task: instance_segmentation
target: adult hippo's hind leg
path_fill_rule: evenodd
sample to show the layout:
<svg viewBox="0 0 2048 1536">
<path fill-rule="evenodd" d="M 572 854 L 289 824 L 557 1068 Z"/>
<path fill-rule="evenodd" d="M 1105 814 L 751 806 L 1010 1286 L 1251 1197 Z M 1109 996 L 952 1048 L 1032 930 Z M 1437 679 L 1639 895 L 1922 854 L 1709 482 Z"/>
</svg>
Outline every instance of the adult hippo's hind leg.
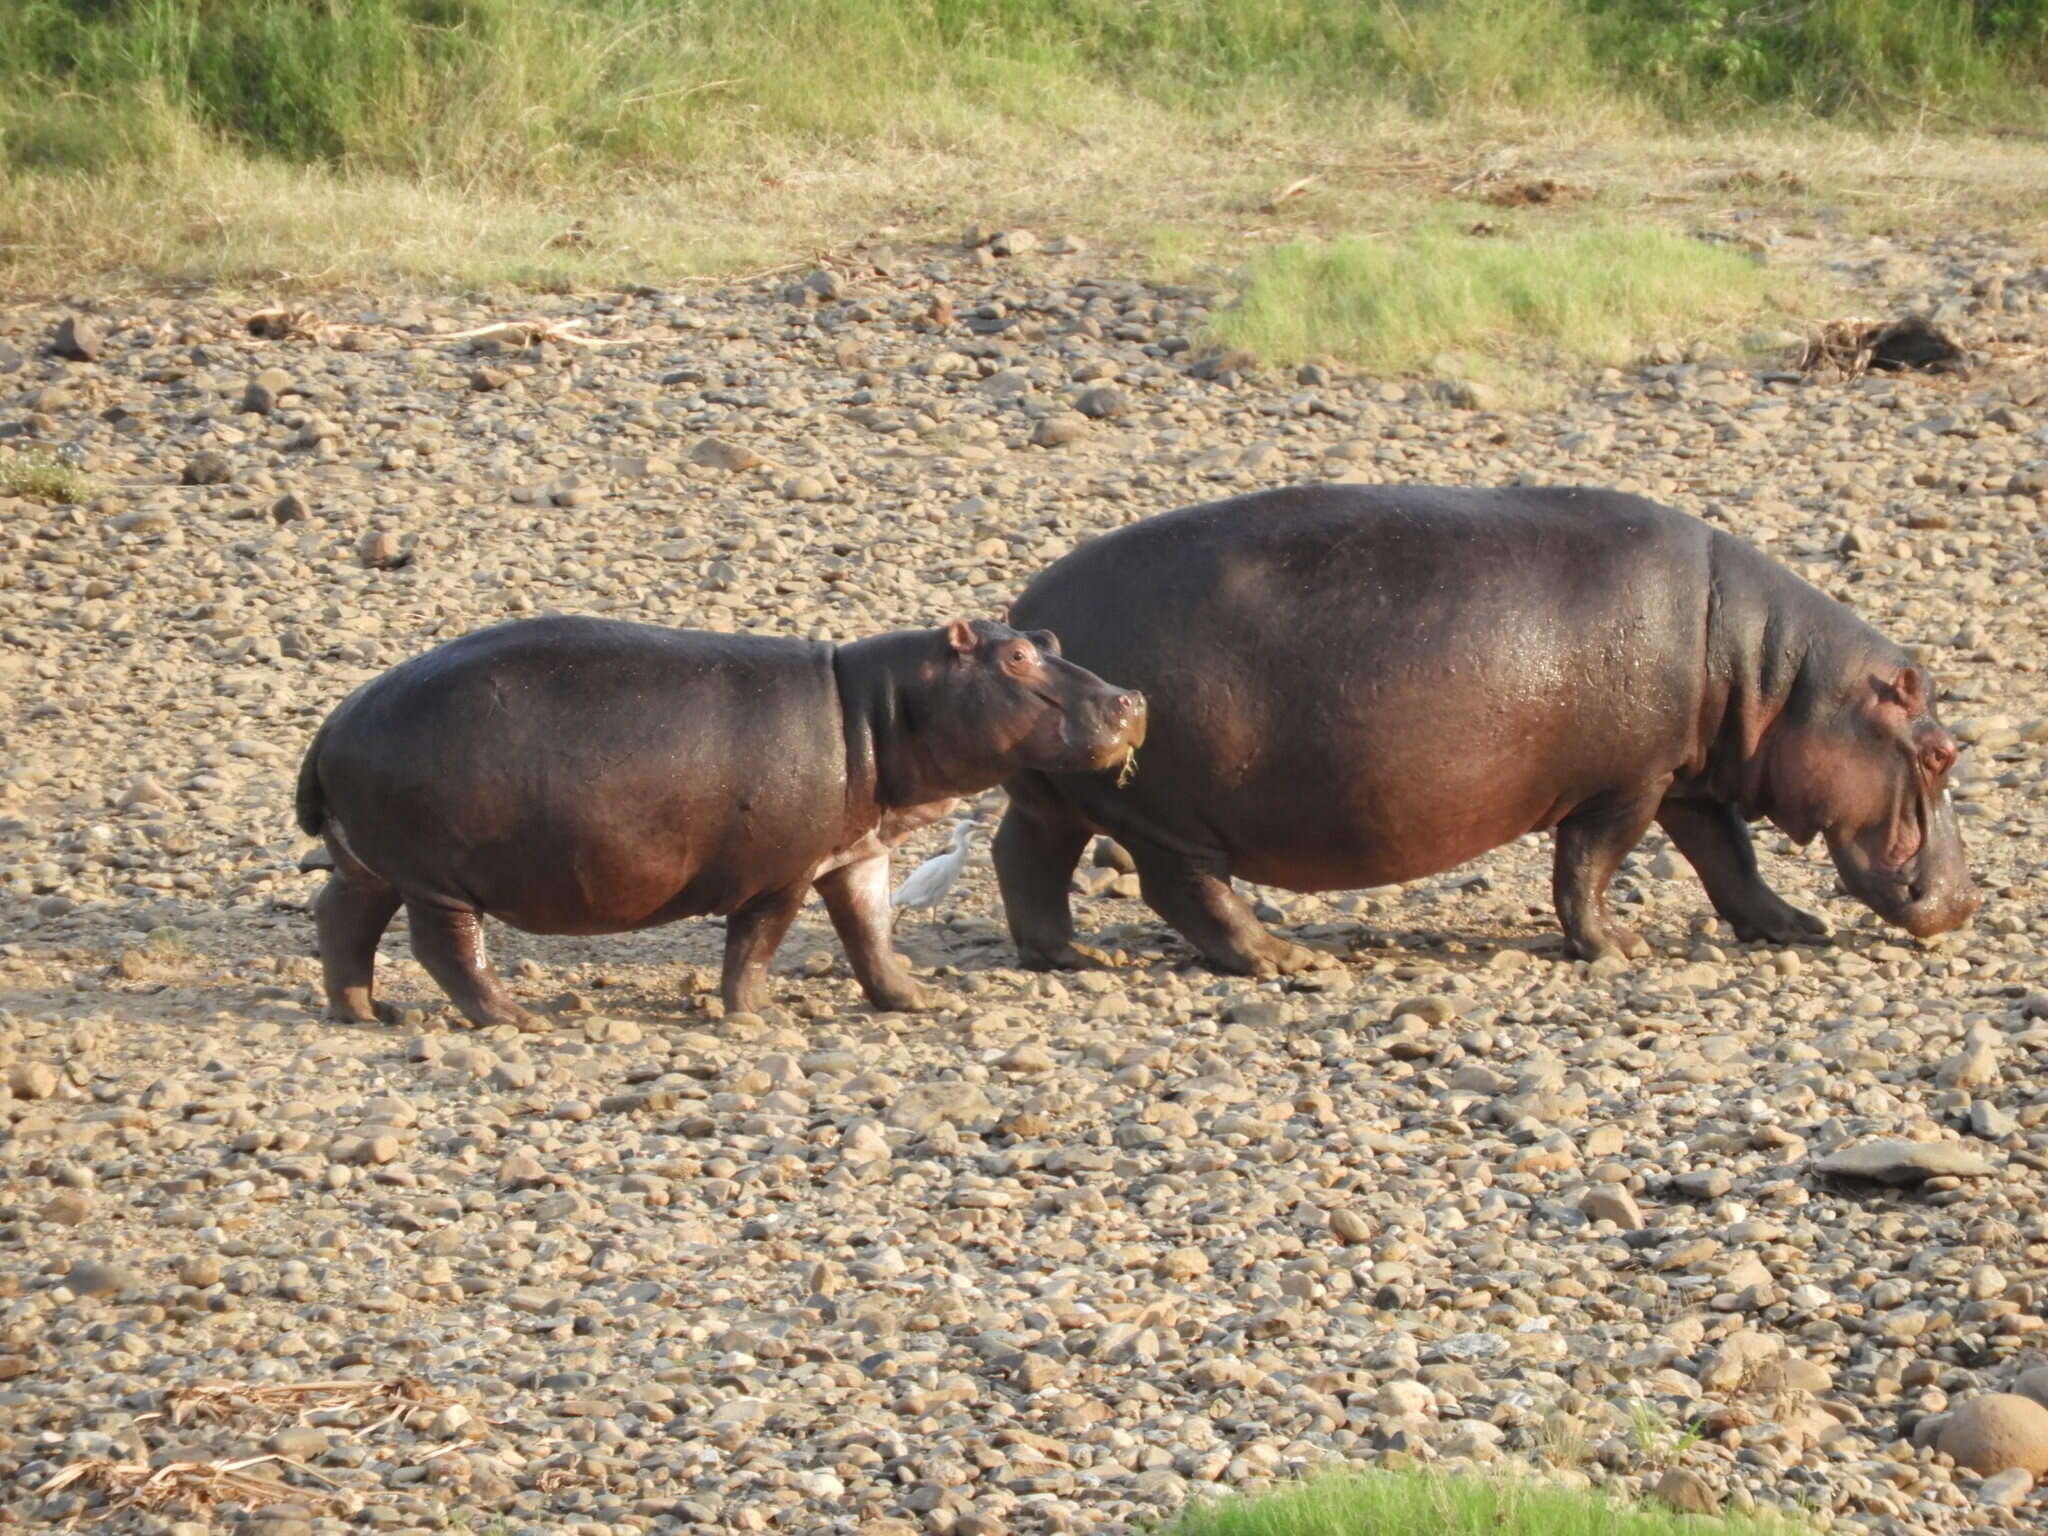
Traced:
<svg viewBox="0 0 2048 1536">
<path fill-rule="evenodd" d="M 1340 963 L 1334 956 L 1280 939 L 1263 928 L 1242 898 L 1235 892 L 1219 862 L 1212 865 L 1143 840 L 1127 839 L 1124 843 L 1138 869 L 1144 901 L 1193 944 L 1216 969 L 1232 973 L 1267 976 L 1333 967 Z"/>
<path fill-rule="evenodd" d="M 1827 936 L 1829 927 L 1821 918 L 1794 907 L 1769 888 L 1760 875 L 1748 825 L 1733 807 L 1716 802 L 1668 800 L 1659 808 L 1656 819 L 1699 876 L 1715 911 L 1731 925 L 1740 941 L 1764 940 L 1775 943 L 1810 942 Z"/>
<path fill-rule="evenodd" d="M 1087 824 L 1057 807 L 1020 802 L 1015 793 L 992 842 L 992 858 L 1009 929 L 1023 969 L 1068 969 L 1106 964 L 1103 952 L 1075 942 L 1070 890 L 1074 869 L 1092 831 Z"/>
<path fill-rule="evenodd" d="M 481 1028 L 509 1025 L 526 1033 L 546 1030 L 547 1022 L 516 1004 L 487 958 L 482 933 L 482 916 L 475 910 L 437 905 L 411 898 L 405 902 L 414 952 L 419 961 L 462 1013 Z"/>
<path fill-rule="evenodd" d="M 313 903 L 317 942 L 323 973 L 328 1019 L 351 1022 L 395 1022 L 396 1009 L 374 1000 L 374 974 L 377 949 L 382 935 L 402 901 L 399 891 L 361 866 L 340 863 Z"/>
<path fill-rule="evenodd" d="M 913 979 L 903 959 L 894 951 L 891 934 L 890 863 L 887 852 L 850 862 L 818 878 L 816 885 L 853 970 L 870 1004 L 883 1011 L 915 1011 L 931 1006 L 930 994 Z"/>
<path fill-rule="evenodd" d="M 1602 797 L 1585 803 L 1556 825 L 1553 884 L 1555 907 L 1572 955 L 1590 961 L 1614 957 L 1639 958 L 1649 953 L 1647 942 L 1611 916 L 1606 903 L 1609 884 L 1623 857 L 1641 838 L 1658 810 L 1664 785 L 1654 791 L 1625 797 Z"/>
<path fill-rule="evenodd" d="M 771 892 L 728 916 L 721 986 L 722 1001 L 728 1012 L 759 1013 L 768 1001 L 766 979 L 769 965 L 801 906 L 808 888 L 801 883 L 788 889 Z"/>
</svg>

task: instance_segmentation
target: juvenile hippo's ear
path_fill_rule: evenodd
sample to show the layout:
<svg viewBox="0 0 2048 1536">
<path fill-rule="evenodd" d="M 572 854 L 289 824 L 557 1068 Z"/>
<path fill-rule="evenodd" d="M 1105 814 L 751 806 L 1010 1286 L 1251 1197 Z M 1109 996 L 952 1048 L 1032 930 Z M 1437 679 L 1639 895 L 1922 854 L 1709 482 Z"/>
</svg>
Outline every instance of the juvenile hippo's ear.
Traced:
<svg viewBox="0 0 2048 1536">
<path fill-rule="evenodd" d="M 979 640 L 969 619 L 960 618 L 951 622 L 946 631 L 948 642 L 956 653 L 965 656 L 974 654 L 979 647 Z"/>
<path fill-rule="evenodd" d="M 1048 630 L 1029 632 L 1029 637 L 1042 651 L 1056 656 L 1061 654 L 1061 645 L 1055 632 Z"/>
</svg>

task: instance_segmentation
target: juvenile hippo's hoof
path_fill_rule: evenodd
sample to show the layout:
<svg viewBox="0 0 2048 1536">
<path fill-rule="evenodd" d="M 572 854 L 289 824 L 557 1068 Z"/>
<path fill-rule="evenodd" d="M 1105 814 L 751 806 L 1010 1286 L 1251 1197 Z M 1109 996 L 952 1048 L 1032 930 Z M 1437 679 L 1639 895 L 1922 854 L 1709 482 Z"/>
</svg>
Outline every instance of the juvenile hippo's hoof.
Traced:
<svg viewBox="0 0 2048 1536">
<path fill-rule="evenodd" d="M 1272 951 L 1261 957 L 1254 973 L 1261 976 L 1289 976 L 1309 972 L 1340 968 L 1342 963 L 1338 956 L 1305 946 L 1277 940 Z"/>
</svg>

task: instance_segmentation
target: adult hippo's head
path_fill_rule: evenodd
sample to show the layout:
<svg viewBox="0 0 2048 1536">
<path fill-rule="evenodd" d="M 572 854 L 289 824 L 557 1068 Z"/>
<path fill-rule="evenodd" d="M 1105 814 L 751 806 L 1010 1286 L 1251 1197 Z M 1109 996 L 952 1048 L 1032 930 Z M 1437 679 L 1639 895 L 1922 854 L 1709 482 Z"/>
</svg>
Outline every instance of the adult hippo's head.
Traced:
<svg viewBox="0 0 2048 1536">
<path fill-rule="evenodd" d="M 990 749 L 1014 769 L 1081 772 L 1121 767 L 1145 738 L 1147 715 L 1143 694 L 1119 688 L 1062 657 L 1057 637 L 1049 630 L 1022 632 L 998 622 L 959 619 L 944 630 L 948 655 L 935 680 L 935 695 L 962 734 Z"/>
<path fill-rule="evenodd" d="M 1847 890 L 1887 920 L 1922 938 L 1960 927 L 1982 903 L 1971 877 L 1948 784 L 1958 746 L 1934 714 L 1932 682 L 1924 670 L 1901 656 L 1843 670 L 1841 685 L 1796 697 L 1788 708 L 1771 765 L 1772 819 L 1800 843 L 1820 832 Z"/>
</svg>

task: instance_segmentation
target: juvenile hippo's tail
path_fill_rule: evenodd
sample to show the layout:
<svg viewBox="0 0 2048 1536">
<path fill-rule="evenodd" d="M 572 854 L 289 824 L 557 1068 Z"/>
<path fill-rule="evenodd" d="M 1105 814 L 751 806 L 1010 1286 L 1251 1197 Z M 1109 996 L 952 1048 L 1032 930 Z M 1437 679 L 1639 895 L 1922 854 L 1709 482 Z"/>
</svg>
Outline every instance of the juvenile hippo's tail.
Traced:
<svg viewBox="0 0 2048 1536">
<path fill-rule="evenodd" d="M 326 819 L 324 792 L 319 779 L 317 765 L 326 730 L 324 723 L 316 733 L 303 758 L 297 778 L 295 796 L 295 812 L 298 825 L 307 836 L 322 835 Z"/>
</svg>

